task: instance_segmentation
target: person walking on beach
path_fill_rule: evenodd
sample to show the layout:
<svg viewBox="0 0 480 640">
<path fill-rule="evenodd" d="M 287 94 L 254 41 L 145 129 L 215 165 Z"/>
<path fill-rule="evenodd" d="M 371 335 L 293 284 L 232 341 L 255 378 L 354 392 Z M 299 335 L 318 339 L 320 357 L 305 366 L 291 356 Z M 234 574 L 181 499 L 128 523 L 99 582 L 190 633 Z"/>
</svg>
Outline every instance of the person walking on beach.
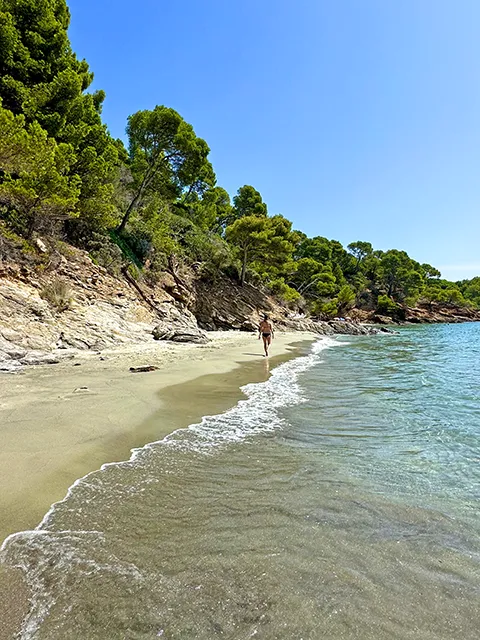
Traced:
<svg viewBox="0 0 480 640">
<path fill-rule="evenodd" d="M 268 357 L 268 350 L 272 340 L 274 337 L 274 331 L 273 326 L 269 319 L 268 315 L 265 315 L 263 319 L 259 325 L 259 334 L 258 339 L 262 338 L 265 352 L 265 356 Z"/>
</svg>

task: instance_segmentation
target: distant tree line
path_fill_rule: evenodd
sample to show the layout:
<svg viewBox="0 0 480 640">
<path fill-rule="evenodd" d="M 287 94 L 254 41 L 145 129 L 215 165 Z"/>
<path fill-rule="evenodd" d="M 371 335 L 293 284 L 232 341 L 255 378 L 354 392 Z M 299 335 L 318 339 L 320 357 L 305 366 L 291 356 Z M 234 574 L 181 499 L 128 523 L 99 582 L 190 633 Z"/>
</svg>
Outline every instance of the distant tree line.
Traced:
<svg viewBox="0 0 480 640">
<path fill-rule="evenodd" d="M 292 228 L 292 223 L 280 214 L 270 215 L 260 193 L 252 185 L 241 186 L 231 202 L 229 194 L 217 184 L 207 143 L 196 135 L 194 129 L 174 110 L 162 105 L 130 115 L 126 126 L 128 145 L 111 137 L 101 117 L 104 92 L 88 93 L 93 77 L 87 62 L 78 60 L 71 48 L 67 33 L 71 15 L 64 0 L 0 0 L 0 233 L 21 238 L 27 248 L 36 234 L 61 237 L 90 252 L 93 259 L 115 273 L 128 264 L 132 273 L 153 283 L 174 262 L 194 267 L 201 277 L 214 279 L 224 275 L 238 279 L 241 284 L 263 285 L 291 307 L 326 317 L 344 314 L 354 305 L 393 315 L 403 306 L 418 303 L 480 306 L 480 278 L 454 283 L 441 279 L 440 271 L 427 264 L 420 264 L 400 250 L 378 251 L 368 242 L 356 241 L 344 248 L 340 242 L 319 236 L 311 238 Z"/>
</svg>

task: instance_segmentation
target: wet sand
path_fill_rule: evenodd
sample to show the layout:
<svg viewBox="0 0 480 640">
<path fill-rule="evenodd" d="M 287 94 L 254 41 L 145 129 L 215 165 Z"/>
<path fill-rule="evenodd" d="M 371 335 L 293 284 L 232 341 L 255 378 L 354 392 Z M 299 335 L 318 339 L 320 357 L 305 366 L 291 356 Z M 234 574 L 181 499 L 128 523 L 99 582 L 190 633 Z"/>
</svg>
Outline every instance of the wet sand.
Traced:
<svg viewBox="0 0 480 640">
<path fill-rule="evenodd" d="M 242 396 L 239 386 L 247 383 L 267 380 L 270 367 L 298 353 L 298 348 L 314 338 L 308 333 L 277 334 L 268 360 L 262 357 L 261 342 L 249 333 L 215 333 L 209 345 L 176 345 L 157 343 L 135 349 L 104 352 L 94 357 L 80 356 L 66 363 L 29 369 L 20 374 L 0 376 L 0 540 L 15 532 L 35 528 L 54 501 L 61 500 L 75 480 L 98 468 L 104 463 L 129 459 L 131 449 L 162 438 L 174 430 L 200 420 L 203 415 L 219 413 L 234 405 Z M 0 640 L 11 639 L 28 610 L 28 593 L 19 573 L 6 570 L 0 564 Z M 160 368 L 156 371 L 132 374 L 128 368 L 151 364 Z"/>
<path fill-rule="evenodd" d="M 20 570 L 12 569 L 6 569 L 0 565 L 0 640 L 12 640 L 15 636 L 21 626 L 22 620 L 28 612 L 28 602 L 29 592 Z"/>
</svg>

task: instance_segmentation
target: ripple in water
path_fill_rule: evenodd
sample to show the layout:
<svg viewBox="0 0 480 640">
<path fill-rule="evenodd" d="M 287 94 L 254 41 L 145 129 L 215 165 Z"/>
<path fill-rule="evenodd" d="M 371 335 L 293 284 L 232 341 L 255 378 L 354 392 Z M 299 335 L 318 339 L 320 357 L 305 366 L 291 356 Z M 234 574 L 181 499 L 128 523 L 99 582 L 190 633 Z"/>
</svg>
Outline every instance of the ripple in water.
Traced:
<svg viewBox="0 0 480 640">
<path fill-rule="evenodd" d="M 267 383 L 245 386 L 246 399 L 225 414 L 203 418 L 202 423 L 174 433 L 165 440 L 134 451 L 130 462 L 106 466 L 76 483 L 64 500 L 53 507 L 36 531 L 12 535 L 2 549 L 3 561 L 25 567 L 35 592 L 35 604 L 22 637 L 51 640 L 69 637 L 85 640 L 168 638 L 173 639 L 251 638 L 406 639 L 477 639 L 480 620 L 480 558 L 477 507 L 479 480 L 479 379 L 476 366 L 480 349 L 480 325 L 444 326 L 403 329 L 401 335 L 320 340 L 309 355 L 278 366 Z"/>
</svg>

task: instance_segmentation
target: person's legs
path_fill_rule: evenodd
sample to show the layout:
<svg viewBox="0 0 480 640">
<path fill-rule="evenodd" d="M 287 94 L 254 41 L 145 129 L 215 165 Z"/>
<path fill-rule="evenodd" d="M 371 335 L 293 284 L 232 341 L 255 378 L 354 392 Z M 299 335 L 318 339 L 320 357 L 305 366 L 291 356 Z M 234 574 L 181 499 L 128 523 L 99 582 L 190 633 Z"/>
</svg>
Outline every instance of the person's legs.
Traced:
<svg viewBox="0 0 480 640">
<path fill-rule="evenodd" d="M 268 356 L 268 349 L 271 342 L 271 336 L 269 335 L 267 336 L 262 336 L 263 338 L 263 342 L 264 346 L 265 356 Z"/>
</svg>

